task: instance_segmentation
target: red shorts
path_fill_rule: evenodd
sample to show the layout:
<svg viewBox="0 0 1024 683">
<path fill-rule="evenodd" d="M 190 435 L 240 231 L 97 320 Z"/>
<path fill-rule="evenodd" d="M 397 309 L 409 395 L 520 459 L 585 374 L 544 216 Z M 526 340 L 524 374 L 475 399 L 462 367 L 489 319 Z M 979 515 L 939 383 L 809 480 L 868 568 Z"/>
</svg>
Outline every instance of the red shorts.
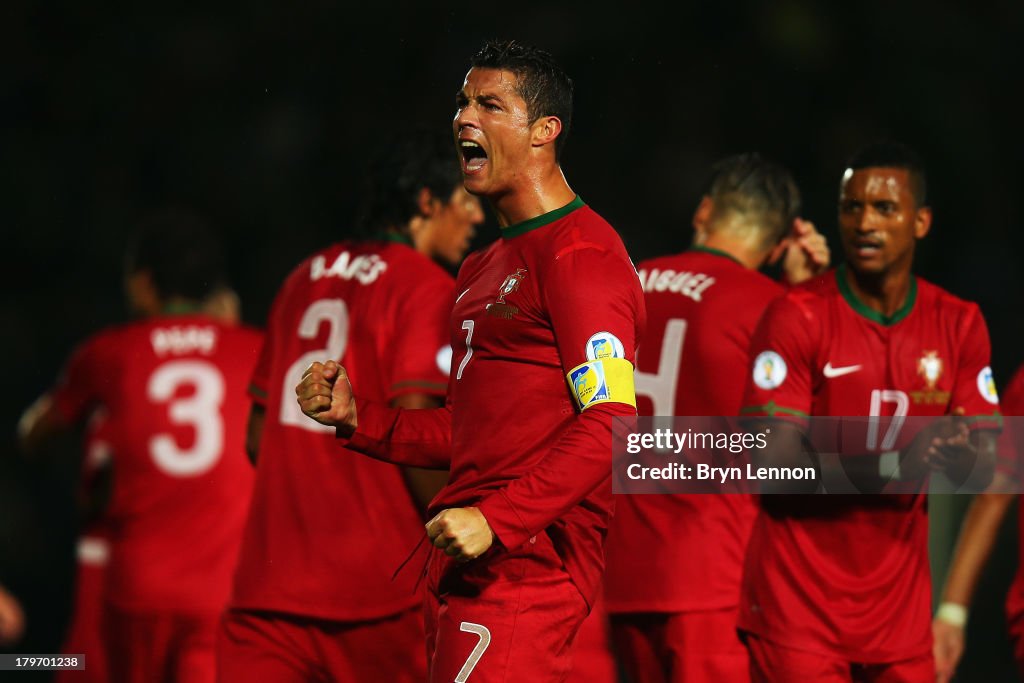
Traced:
<svg viewBox="0 0 1024 683">
<path fill-rule="evenodd" d="M 860 664 L 837 658 L 783 647 L 747 633 L 745 637 L 751 660 L 751 678 L 754 683 L 801 683 L 805 681 L 828 683 L 920 683 L 935 681 L 934 659 L 930 653 L 916 658 L 880 664 Z"/>
<path fill-rule="evenodd" d="M 610 647 L 610 637 L 606 612 L 601 597 L 597 598 L 590 614 L 583 622 L 576 637 L 572 655 L 573 665 L 567 683 L 617 683 L 618 677 L 616 666 Z"/>
<path fill-rule="evenodd" d="M 515 550 L 493 552 L 471 562 L 459 564 L 432 548 L 428 566 L 426 608 L 427 648 L 430 664 L 429 683 L 506 683 L 524 681 L 535 683 L 563 683 L 572 668 L 571 650 L 574 638 L 588 611 L 586 602 L 570 578 L 546 533 L 541 533 Z"/>
<path fill-rule="evenodd" d="M 675 613 L 653 613 L 617 614 L 612 616 L 612 632 L 616 650 L 631 680 L 646 683 L 746 683 L 750 682 L 748 655 L 736 632 L 737 609 Z"/>
<path fill-rule="evenodd" d="M 427 678 L 422 615 L 417 608 L 374 621 L 341 622 L 243 610 L 228 610 L 221 619 L 217 648 L 218 682 L 223 683 L 304 683 L 308 681 L 385 681 L 397 683 L 421 683 Z"/>
<path fill-rule="evenodd" d="M 106 574 L 106 564 L 86 563 L 80 559 L 77 566 L 74 603 L 70 626 L 61 650 L 62 654 L 85 654 L 86 667 L 84 671 L 63 670 L 56 673 L 54 677 L 54 683 L 106 683 L 109 678 L 106 665 L 106 658 L 102 640 L 104 595 L 103 591 Z"/>
<path fill-rule="evenodd" d="M 140 613 L 123 611 L 108 605 L 104 613 L 104 636 L 109 674 L 111 683 L 214 683 L 216 676 L 215 645 L 218 619 L 216 615 L 195 616 L 163 613 Z"/>
</svg>

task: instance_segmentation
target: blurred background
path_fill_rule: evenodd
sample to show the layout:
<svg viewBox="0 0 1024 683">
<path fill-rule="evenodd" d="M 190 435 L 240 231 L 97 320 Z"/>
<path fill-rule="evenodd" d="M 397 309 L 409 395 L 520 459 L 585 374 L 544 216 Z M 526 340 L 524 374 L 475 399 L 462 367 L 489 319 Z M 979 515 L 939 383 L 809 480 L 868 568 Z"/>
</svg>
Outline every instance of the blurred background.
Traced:
<svg viewBox="0 0 1024 683">
<path fill-rule="evenodd" d="M 263 324 L 273 294 L 286 273 L 309 251 L 347 236 L 367 155 L 377 144 L 409 126 L 448 126 L 469 56 L 488 37 L 510 37 L 548 48 L 576 81 L 576 109 L 563 166 L 573 188 L 620 231 L 635 260 L 684 249 L 708 164 L 728 154 L 754 149 L 792 168 L 804 194 L 805 213 L 835 244 L 836 193 L 845 158 L 864 143 L 891 137 L 916 147 L 929 165 L 934 229 L 919 251 L 918 273 L 982 307 L 991 329 L 996 377 L 1002 383 L 1024 358 L 1022 184 L 1019 96 L 1024 55 L 1024 4 L 1005 0 L 980 7 L 911 0 L 904 2 L 816 3 L 798 0 L 674 4 L 670 11 L 634 3 L 564 5 L 519 3 L 216 3 L 197 8 L 146 3 L 121 11 L 81 2 L 13 0 L 3 6 L 0 98 L 3 248 L 0 254 L 0 355 L 5 361 L 0 428 L 0 580 L 22 591 L 29 611 L 29 635 L 19 652 L 55 652 L 66 616 L 72 570 L 74 443 L 46 462 L 24 463 L 14 457 L 14 429 L 20 411 L 51 383 L 75 344 L 103 326 L 126 319 L 121 290 L 122 249 L 138 220 L 166 205 L 187 206 L 215 221 L 229 244 L 230 272 L 248 323 Z M 1001 613 L 1001 599 L 1016 562 L 1012 543 L 1005 543 L 983 586 L 961 680 L 1006 680 L 1011 669 Z M 939 582 L 965 498 L 932 500 L 934 565 Z M 475 240 L 482 246 L 498 236 L 493 218 Z"/>
</svg>

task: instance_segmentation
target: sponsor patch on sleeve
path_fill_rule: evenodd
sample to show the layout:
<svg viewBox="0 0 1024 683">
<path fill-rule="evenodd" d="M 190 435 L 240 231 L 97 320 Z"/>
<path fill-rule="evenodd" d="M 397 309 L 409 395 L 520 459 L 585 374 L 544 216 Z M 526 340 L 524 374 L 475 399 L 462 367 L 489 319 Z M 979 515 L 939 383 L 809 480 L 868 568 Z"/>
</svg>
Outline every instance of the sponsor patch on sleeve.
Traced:
<svg viewBox="0 0 1024 683">
<path fill-rule="evenodd" d="M 765 390 L 771 390 L 780 386 L 785 380 L 787 373 L 787 367 L 785 362 L 779 354 L 769 349 L 758 354 L 754 362 L 753 373 L 753 380 L 756 386 Z"/>
<path fill-rule="evenodd" d="M 567 375 L 568 384 L 577 406 L 581 412 L 594 405 L 611 402 L 627 404 L 636 408 L 633 364 L 623 358 L 605 357 L 586 362 L 572 369 Z"/>
<path fill-rule="evenodd" d="M 598 360 L 606 358 L 615 358 L 624 359 L 625 355 L 624 348 L 620 340 L 614 335 L 609 332 L 598 332 L 589 338 L 586 345 L 586 358 L 589 360 Z"/>
<path fill-rule="evenodd" d="M 982 397 L 991 404 L 998 405 L 999 399 L 991 368 L 987 366 L 979 372 L 977 379 L 977 387 Z"/>
</svg>

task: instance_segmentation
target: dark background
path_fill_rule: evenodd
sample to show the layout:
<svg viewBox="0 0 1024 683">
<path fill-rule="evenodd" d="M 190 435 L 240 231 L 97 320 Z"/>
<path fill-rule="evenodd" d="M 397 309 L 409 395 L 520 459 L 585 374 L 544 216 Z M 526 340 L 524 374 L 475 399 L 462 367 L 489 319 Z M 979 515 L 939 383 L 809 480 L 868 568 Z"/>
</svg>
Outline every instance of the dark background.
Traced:
<svg viewBox="0 0 1024 683">
<path fill-rule="evenodd" d="M 548 48 L 576 82 L 576 112 L 563 166 L 574 190 L 618 228 L 636 259 L 685 248 L 690 220 L 708 164 L 727 154 L 754 149 L 791 167 L 804 192 L 805 214 L 835 242 L 835 195 L 844 160 L 859 146 L 880 138 L 897 138 L 917 148 L 929 164 L 935 227 L 919 251 L 919 273 L 982 307 L 991 328 L 995 372 L 1001 384 L 1024 358 L 1021 314 L 1021 151 L 1019 98 L 1024 4 L 1007 0 L 979 8 L 926 1 L 837 3 L 739 1 L 678 4 L 669 11 L 634 3 L 564 5 L 517 3 L 273 3 L 258 1 L 192 9 L 167 5 L 117 10 L 83 2 L 5 2 L 0 30 L 5 57 L 0 64 L 0 129 L 3 249 L 0 259 L 0 356 L 6 360 L 0 429 L 0 571 L 40 603 L 32 637 L 43 643 L 58 629 L 66 582 L 60 568 L 72 534 L 61 511 L 74 474 L 55 464 L 25 465 L 11 458 L 15 421 L 21 410 L 50 384 L 76 341 L 126 316 L 120 292 L 122 248 L 140 218 L 168 204 L 188 206 L 212 218 L 228 239 L 231 275 L 249 322 L 262 324 L 275 289 L 289 269 L 311 250 L 347 235 L 365 160 L 373 147 L 413 125 L 448 127 L 468 58 L 486 37 L 512 37 Z M 995 611 L 990 626 L 975 618 L 981 648 L 1000 642 Z M 996 680 L 990 656 L 975 657 L 990 673 L 963 680 Z M 492 218 L 477 239 L 483 245 L 498 234 Z"/>
</svg>

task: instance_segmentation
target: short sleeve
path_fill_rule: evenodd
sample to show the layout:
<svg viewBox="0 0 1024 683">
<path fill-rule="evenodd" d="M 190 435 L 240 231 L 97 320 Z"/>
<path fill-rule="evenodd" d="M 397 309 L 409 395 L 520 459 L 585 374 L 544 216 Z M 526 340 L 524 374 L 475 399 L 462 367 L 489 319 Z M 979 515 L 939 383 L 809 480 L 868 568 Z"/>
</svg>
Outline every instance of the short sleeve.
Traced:
<svg viewBox="0 0 1024 683">
<path fill-rule="evenodd" d="M 102 365 L 102 343 L 99 338 L 93 337 L 76 348 L 63 370 L 52 395 L 54 406 L 67 424 L 72 424 L 84 419 L 101 400 L 101 394 L 104 375 Z"/>
<path fill-rule="evenodd" d="M 817 344 L 813 330 L 820 329 L 820 322 L 816 321 L 807 303 L 790 294 L 774 301 L 768 308 L 755 329 L 750 350 L 750 367 L 741 414 L 745 417 L 767 416 L 788 419 L 805 426 L 812 407 L 814 374 Z"/>
<path fill-rule="evenodd" d="M 988 331 L 983 317 L 976 306 L 971 305 L 961 327 L 960 354 L 950 402 L 951 412 L 962 412 L 971 419 L 971 428 L 976 429 L 1000 429 L 1002 425 L 999 409 L 999 399 L 990 363 L 990 344 Z"/>
</svg>

